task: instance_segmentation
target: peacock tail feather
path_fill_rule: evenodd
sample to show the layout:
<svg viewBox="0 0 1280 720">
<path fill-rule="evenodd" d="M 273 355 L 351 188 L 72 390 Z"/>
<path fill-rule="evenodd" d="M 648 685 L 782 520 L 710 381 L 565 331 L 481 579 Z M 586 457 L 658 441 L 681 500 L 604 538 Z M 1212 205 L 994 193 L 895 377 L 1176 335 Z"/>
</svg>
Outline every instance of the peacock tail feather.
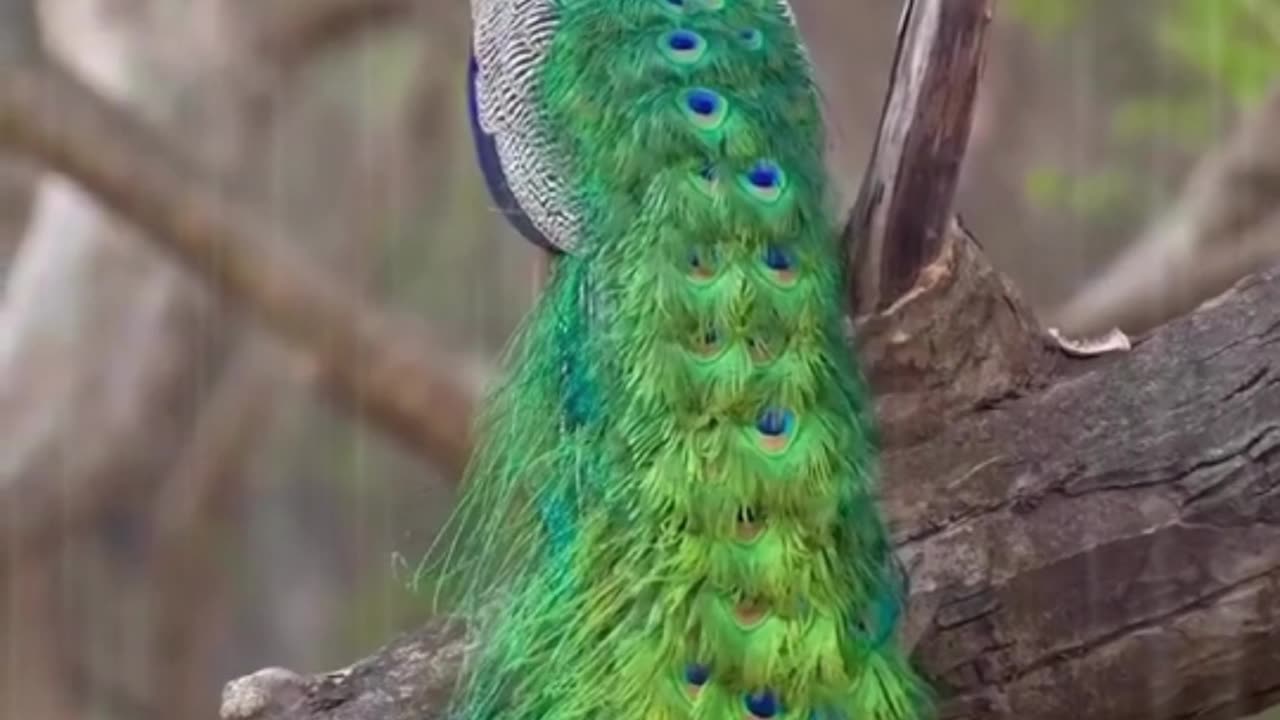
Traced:
<svg viewBox="0 0 1280 720">
<path fill-rule="evenodd" d="M 535 222 L 559 249 L 548 285 L 509 350 L 507 377 L 489 399 L 477 433 L 481 439 L 439 568 L 456 609 L 476 618 L 477 643 L 452 712 L 454 720 L 737 720 L 759 718 L 834 720 L 917 720 L 928 710 L 927 692 L 892 638 L 905 589 L 876 505 L 870 402 L 844 338 L 844 262 L 829 204 L 822 121 L 807 57 L 785 5 L 777 0 L 474 0 L 505 5 L 498 15 L 540 5 L 544 20 L 520 47 L 537 50 L 524 65 L 522 122 L 538 147 L 497 146 L 516 179 L 534 167 L 556 197 L 542 200 Z M 487 127 L 514 127 L 489 115 Z"/>
</svg>

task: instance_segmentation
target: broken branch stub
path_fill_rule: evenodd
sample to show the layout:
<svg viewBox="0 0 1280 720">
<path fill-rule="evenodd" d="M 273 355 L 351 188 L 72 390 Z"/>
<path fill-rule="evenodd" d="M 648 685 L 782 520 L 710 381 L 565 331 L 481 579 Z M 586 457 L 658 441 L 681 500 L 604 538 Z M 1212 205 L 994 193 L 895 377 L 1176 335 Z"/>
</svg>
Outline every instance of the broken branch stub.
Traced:
<svg viewBox="0 0 1280 720">
<path fill-rule="evenodd" d="M 1038 326 L 1010 283 L 989 265 L 974 239 L 960 226 L 953 213 L 954 195 L 974 113 L 992 7 L 992 0 L 912 0 L 904 9 L 891 80 L 878 135 L 857 202 L 848 220 L 843 239 L 850 251 L 850 283 L 858 349 L 878 400 L 878 420 L 888 438 L 899 434 L 928 435 L 954 411 L 993 402 L 1031 386 L 1053 358 Z"/>
<path fill-rule="evenodd" d="M 922 270 L 938 256 L 951 218 L 955 191 L 970 132 L 984 57 L 986 32 L 991 19 L 993 0 L 909 0 L 903 12 L 890 82 L 875 143 L 858 198 L 844 231 L 844 244 L 851 249 L 852 305 L 857 315 L 884 311 L 915 286 Z"/>
</svg>

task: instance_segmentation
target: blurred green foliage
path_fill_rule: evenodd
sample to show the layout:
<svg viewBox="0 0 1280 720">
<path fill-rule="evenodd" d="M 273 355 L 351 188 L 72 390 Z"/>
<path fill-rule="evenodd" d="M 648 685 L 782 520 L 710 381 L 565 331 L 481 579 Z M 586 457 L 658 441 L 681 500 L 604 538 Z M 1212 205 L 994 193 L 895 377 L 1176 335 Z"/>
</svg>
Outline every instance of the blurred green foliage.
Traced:
<svg viewBox="0 0 1280 720">
<path fill-rule="evenodd" d="M 1009 9 L 1045 43 L 1096 30 L 1098 25 L 1126 23 L 1133 26 L 1129 32 L 1162 70 L 1130 91 L 1109 110 L 1106 158 L 1099 166 L 1067 170 L 1055 165 L 1035 167 L 1025 177 L 1024 190 L 1030 203 L 1042 212 L 1068 214 L 1087 224 L 1104 225 L 1136 207 L 1143 191 L 1167 192 L 1170 188 L 1156 186 L 1176 179 L 1152 177 L 1141 164 L 1146 158 L 1143 150 L 1157 143 L 1190 158 L 1200 154 L 1222 130 L 1222 126 L 1260 100 L 1280 69 L 1280 4 L 1272 0 L 1161 0 L 1123 9 L 1098 0 L 1010 0 Z M 1106 74 L 1121 74 L 1120 59 L 1104 55 L 1094 61 Z"/>
<path fill-rule="evenodd" d="M 1280 5 L 1271 0 L 1177 0 L 1169 4 L 1168 12 L 1152 26 L 1160 44 L 1175 58 L 1184 62 L 1227 91 L 1228 97 L 1241 104 L 1248 104 L 1261 98 L 1280 65 Z"/>
<path fill-rule="evenodd" d="M 1065 30 L 1079 23 L 1084 14 L 1096 0 L 1079 0 L 1075 2 L 1060 0 L 1010 0 L 1009 5 L 1013 15 L 1043 35 L 1051 35 Z"/>
</svg>

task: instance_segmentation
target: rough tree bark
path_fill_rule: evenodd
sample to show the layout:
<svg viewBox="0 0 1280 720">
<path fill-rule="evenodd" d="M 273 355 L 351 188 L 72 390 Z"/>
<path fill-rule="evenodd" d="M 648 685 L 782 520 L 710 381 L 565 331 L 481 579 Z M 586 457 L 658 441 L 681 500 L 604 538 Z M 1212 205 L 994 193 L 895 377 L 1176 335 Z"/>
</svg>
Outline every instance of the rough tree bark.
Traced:
<svg viewBox="0 0 1280 720">
<path fill-rule="evenodd" d="M 896 404 L 901 429 L 937 416 L 926 432 L 890 432 L 884 449 L 885 505 L 912 576 L 912 604 L 904 634 L 943 695 L 944 718 L 1234 718 L 1280 700 L 1280 383 L 1273 359 L 1280 328 L 1272 310 L 1280 300 L 1280 275 L 1259 276 L 1212 308 L 1172 323 L 1129 354 L 1077 360 L 1057 355 L 1009 289 L 948 212 L 930 213 L 934 250 L 903 256 L 910 283 L 858 320 L 860 344 L 884 404 Z M 254 223 L 215 219 L 226 206 L 192 165 L 170 151 L 161 152 L 138 188 L 124 187 L 110 170 L 111 148 L 153 145 L 147 133 L 45 71 L 17 79 L 56 89 L 55 96 L 92 111 L 98 125 L 54 133 L 34 127 L 42 109 L 32 91 L 21 93 L 25 106 L 0 106 L 0 132 L 78 179 L 145 226 L 208 279 L 257 310 L 267 325 L 325 359 L 324 344 L 293 324 L 302 301 L 327 297 L 323 275 L 302 264 L 288 293 L 265 293 L 246 264 L 276 252 Z M 462 623 L 443 619 L 343 671 L 308 678 L 274 669 L 231 683 L 224 697 L 223 715 L 230 720 L 425 720 L 439 717 L 468 646 Z M 343 303 L 323 302 L 309 322 L 351 322 L 381 316 L 343 296 Z M 878 157 L 886 158 L 885 140 L 914 119 L 888 111 Z M 388 352 L 400 339 L 338 327 Z M 422 418 L 430 393 L 399 400 L 401 410 Z M 937 18 L 946 0 L 916 0 L 907 8 Z M 932 24 L 907 22 L 903 47 L 912 47 Z M 216 248 L 230 251 L 231 267 L 207 262 Z M 940 67 L 931 51 L 920 51 L 923 70 Z M 890 247 L 900 236 L 880 229 L 876 242 Z M 949 208 L 951 189 L 925 194 Z M 967 122 L 963 110 L 934 117 Z M 937 372 L 930 367 L 943 357 L 955 358 Z"/>
<path fill-rule="evenodd" d="M 922 438 L 936 432 L 953 414 L 1031 386 L 1050 359 L 1035 322 L 1012 286 L 985 261 L 977 244 L 953 216 L 954 197 L 976 105 L 988 27 L 992 19 L 993 0 L 958 0 L 951 2 L 906 2 L 900 22 L 899 37 L 878 133 L 860 191 L 843 234 L 849 251 L 853 311 L 859 352 L 878 396 L 878 421 L 890 441 L 906 434 Z"/>
</svg>

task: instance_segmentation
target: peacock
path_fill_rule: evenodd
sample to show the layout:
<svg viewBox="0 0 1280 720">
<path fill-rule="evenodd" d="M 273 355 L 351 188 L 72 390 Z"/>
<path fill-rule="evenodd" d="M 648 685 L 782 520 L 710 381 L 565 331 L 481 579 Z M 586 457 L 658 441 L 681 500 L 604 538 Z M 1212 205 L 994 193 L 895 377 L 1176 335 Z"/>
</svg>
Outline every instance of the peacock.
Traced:
<svg viewBox="0 0 1280 720">
<path fill-rule="evenodd" d="M 474 619 L 475 645 L 449 715 L 453 720 L 917 720 L 930 711 L 930 692 L 895 640 L 906 587 L 875 498 L 875 440 L 867 389 L 847 345 L 844 261 L 832 213 L 819 95 L 807 53 L 786 0 L 472 0 L 473 37 L 467 82 L 473 139 L 492 200 L 520 234 L 552 256 L 546 286 L 507 350 L 506 371 L 484 405 L 464 494 L 440 546 L 437 581 L 460 611 Z"/>
</svg>

